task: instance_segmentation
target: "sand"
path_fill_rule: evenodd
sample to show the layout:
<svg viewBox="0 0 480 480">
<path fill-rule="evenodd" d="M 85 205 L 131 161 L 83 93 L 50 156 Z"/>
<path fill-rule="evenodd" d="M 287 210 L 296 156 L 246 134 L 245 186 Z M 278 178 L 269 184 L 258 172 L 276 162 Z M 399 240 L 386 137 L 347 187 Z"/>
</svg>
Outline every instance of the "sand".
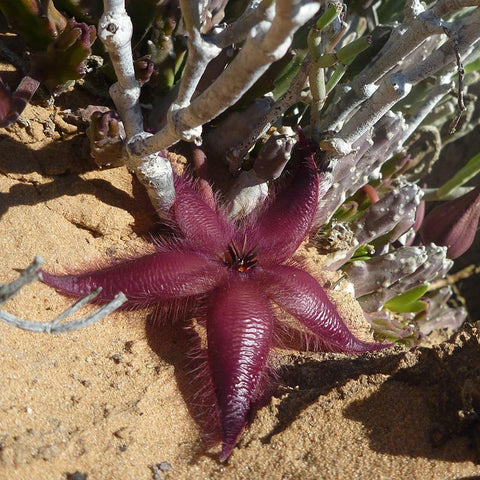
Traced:
<svg viewBox="0 0 480 480">
<path fill-rule="evenodd" d="M 278 350 L 275 360 L 279 367 L 278 384 L 270 401 L 259 411 L 226 464 L 217 462 L 218 446 L 205 444 L 196 413 L 188 359 L 189 337 L 180 325 L 152 325 L 148 311 L 121 311 L 82 331 L 60 335 L 29 333 L 0 323 L 0 479 L 136 479 L 441 479 L 480 478 L 478 441 L 480 437 L 480 331 L 473 325 L 435 347 L 418 347 L 410 351 L 403 347 L 355 358 L 347 355 Z M 97 171 L 85 155 L 85 138 L 52 107 L 28 107 L 23 116 L 26 120 L 0 132 L 0 284 L 10 281 L 39 254 L 48 268 L 59 271 L 97 262 L 103 258 L 146 251 L 149 233 L 157 228 L 156 219 L 142 192 L 125 168 Z M 1 308 L 26 319 L 48 322 L 72 303 L 37 281 Z M 350 320 L 362 325 L 361 312 L 348 293 L 339 293 L 334 297 Z"/>
</svg>

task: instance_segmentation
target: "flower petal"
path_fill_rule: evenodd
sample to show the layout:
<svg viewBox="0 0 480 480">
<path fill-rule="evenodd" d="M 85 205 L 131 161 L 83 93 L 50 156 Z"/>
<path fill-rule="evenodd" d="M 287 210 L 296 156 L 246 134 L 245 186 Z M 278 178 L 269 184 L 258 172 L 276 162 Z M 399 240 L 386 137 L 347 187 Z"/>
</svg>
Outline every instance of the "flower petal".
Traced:
<svg viewBox="0 0 480 480">
<path fill-rule="evenodd" d="M 42 271 L 41 276 L 44 282 L 62 292 L 74 296 L 83 296 L 100 287 L 102 291 L 98 297 L 99 301 L 110 301 L 120 290 L 128 297 L 127 305 L 134 306 L 143 306 L 153 303 L 200 294 L 211 290 L 226 274 L 225 269 L 219 267 L 217 263 L 198 253 L 190 251 L 173 250 L 156 253 L 113 265 L 97 271 L 91 271 L 76 275 L 55 275 Z"/>
<path fill-rule="evenodd" d="M 216 397 L 218 414 L 222 435 L 222 452 L 219 460 L 223 461 L 228 458 L 237 441 L 238 437 L 246 424 L 254 401 L 259 397 L 268 354 L 272 341 L 273 315 L 270 303 L 255 280 L 232 275 L 229 281 L 214 291 L 210 298 L 207 316 L 208 360 Z"/>
<path fill-rule="evenodd" d="M 252 248 L 258 244 L 257 254 L 260 261 L 266 263 L 273 261 L 280 263 L 286 260 L 293 254 L 309 232 L 313 221 L 318 202 L 319 190 L 319 179 L 316 166 L 313 160 L 313 155 L 311 154 L 300 160 L 300 164 L 292 179 L 277 195 L 273 201 L 261 214 L 255 221 L 255 225 L 252 226 L 253 235 L 249 239 Z"/>
<path fill-rule="evenodd" d="M 218 253 L 225 251 L 233 236 L 233 227 L 228 221 L 220 209 L 214 210 L 201 196 L 194 188 L 191 182 L 181 177 L 176 177 L 175 182 L 176 198 L 173 208 L 176 222 L 184 236 L 193 242 L 205 251 Z"/>
<path fill-rule="evenodd" d="M 334 350 L 349 353 L 361 353 L 385 348 L 390 345 L 370 343 L 359 340 L 350 331 L 341 318 L 336 308 L 330 300 L 323 289 L 311 275 L 295 267 L 279 265 L 265 269 L 265 285 L 268 285 L 267 293 L 274 302 L 302 322 L 306 327 L 320 338 L 322 342 Z"/>
</svg>

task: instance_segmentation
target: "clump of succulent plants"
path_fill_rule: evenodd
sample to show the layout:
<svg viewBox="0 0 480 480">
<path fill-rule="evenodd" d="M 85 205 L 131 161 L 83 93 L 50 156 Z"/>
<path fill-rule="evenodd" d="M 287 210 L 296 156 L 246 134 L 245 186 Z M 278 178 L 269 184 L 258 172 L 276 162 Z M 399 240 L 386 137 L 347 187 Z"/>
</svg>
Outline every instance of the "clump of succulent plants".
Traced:
<svg viewBox="0 0 480 480">
<path fill-rule="evenodd" d="M 467 90 L 480 79 L 480 10 L 478 0 L 439 0 L 428 6 L 419 1 L 382 0 L 348 5 L 309 0 L 197 1 L 145 1 L 104 0 L 103 14 L 95 1 L 24 1 L 18 9 L 0 0 L 0 12 L 31 48 L 31 67 L 15 92 L 0 84 L 0 120 L 5 127 L 15 121 L 41 82 L 54 91 L 85 74 L 83 66 L 95 38 L 93 22 L 98 23 L 96 53 L 104 57 L 104 65 L 95 75 L 104 75 L 115 110 L 99 105 L 88 127 L 92 156 L 100 167 L 126 166 L 144 186 L 159 217 L 175 225 L 171 236 L 150 256 L 97 271 L 57 277 L 40 270 L 41 259 L 37 259 L 16 282 L 1 288 L 0 301 L 6 301 L 27 282 L 38 278 L 68 294 L 84 297 L 61 317 L 47 324 L 23 321 L 1 311 L 1 320 L 31 330 L 62 332 L 84 327 L 126 302 L 131 305 L 161 304 L 167 313 L 173 302 L 184 301 L 186 314 L 202 316 L 207 331 L 209 369 L 223 445 L 222 461 L 228 457 L 261 394 L 276 321 L 270 310 L 271 301 L 298 318 L 311 333 L 314 346 L 358 353 L 379 348 L 379 344 L 363 343 L 353 337 L 319 284 L 309 275 L 287 261 L 304 239 L 325 257 L 325 268 L 344 272 L 378 339 L 413 345 L 436 328 L 458 328 L 466 318 L 466 311 L 448 305 L 452 290 L 441 282 L 457 258 L 472 245 L 480 214 L 480 189 L 466 184 L 480 171 L 480 154 L 473 157 L 442 186 L 430 189 L 422 179 L 437 166 L 441 147 L 471 131 L 478 120 L 474 96 Z M 106 304 L 92 316 L 66 324 L 58 322 L 95 296 Z M 173 173 L 169 151 L 183 151 L 193 183 Z M 191 304 L 206 298 L 207 314 L 198 312 Z M 221 320 L 226 315 L 233 332 Z M 444 202 L 432 210 L 432 202 Z"/>
<path fill-rule="evenodd" d="M 29 59 L 25 74 L 20 83 L 13 92 L 3 82 L 0 77 L 0 127 L 5 127 L 16 121 L 41 84 L 48 88 L 53 93 L 59 94 L 71 81 L 82 78 L 85 73 L 85 60 L 91 53 L 91 46 L 95 40 L 95 27 L 82 23 L 76 22 L 74 18 L 67 18 L 57 10 L 52 1 L 21 0 L 17 2 L 6 1 L 0 1 L 0 11 L 13 29 L 21 35 L 27 45 L 31 55 Z"/>
</svg>

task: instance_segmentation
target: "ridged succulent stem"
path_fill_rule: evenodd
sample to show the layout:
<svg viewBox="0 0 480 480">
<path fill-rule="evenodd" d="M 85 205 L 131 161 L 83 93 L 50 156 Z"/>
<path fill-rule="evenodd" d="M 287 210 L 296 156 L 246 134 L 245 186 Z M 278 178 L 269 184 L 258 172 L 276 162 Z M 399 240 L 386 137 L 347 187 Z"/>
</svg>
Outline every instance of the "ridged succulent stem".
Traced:
<svg viewBox="0 0 480 480">
<path fill-rule="evenodd" d="M 167 159 L 157 154 L 160 149 L 153 152 L 138 154 L 129 148 L 130 143 L 148 138 L 149 134 L 143 131 L 143 118 L 139 101 L 140 91 L 140 86 L 135 77 L 131 45 L 133 27 L 130 18 L 126 12 L 124 0 L 104 0 L 104 12 L 99 22 L 98 33 L 110 56 L 118 80 L 110 89 L 110 94 L 124 125 L 126 134 L 127 154 L 125 161 L 128 168 L 135 173 L 140 182 L 145 186 L 154 207 L 160 215 L 171 207 L 175 197 L 172 168 Z"/>
<path fill-rule="evenodd" d="M 256 0 L 252 0 L 243 14 L 239 17 L 237 21 L 230 25 L 214 36 L 213 41 L 218 47 L 223 48 L 242 41 L 246 38 L 254 26 L 260 22 L 268 18 L 271 12 L 270 8 L 273 4 L 273 0 L 264 0 L 260 1 Z"/>
<path fill-rule="evenodd" d="M 337 130 L 358 106 L 368 98 L 378 87 L 378 82 L 396 67 L 406 60 L 411 53 L 420 47 L 429 36 L 443 34 L 446 24 L 440 16 L 465 6 L 479 6 L 479 0 L 467 0 L 459 1 L 447 0 L 440 2 L 433 8 L 426 10 L 419 1 L 413 0 L 407 4 L 405 11 L 405 21 L 396 28 L 383 48 L 380 55 L 353 81 L 348 92 L 334 105 L 326 113 L 322 120 L 321 126 L 322 130 Z M 455 22 L 458 26 L 458 31 L 469 28 L 469 24 L 475 24 L 477 36 L 470 27 L 469 39 L 462 42 L 464 47 L 471 45 L 477 41 L 480 30 L 478 26 L 478 9 L 471 16 L 463 21 Z M 453 56 L 453 50 L 448 41 L 441 48 L 447 47 L 449 56 Z M 439 68 L 446 64 L 441 63 Z M 453 60 L 449 58 L 448 63 Z"/>
<path fill-rule="evenodd" d="M 450 64 L 456 60 L 455 50 L 451 43 L 447 41 L 425 59 L 406 70 L 393 73 L 386 78 L 368 99 L 364 101 L 358 110 L 344 126 L 330 144 L 333 151 L 332 158 L 337 154 L 341 156 L 345 155 L 352 151 L 352 145 L 401 99 L 408 95 L 412 87 Z M 449 26 L 449 30 L 456 38 L 456 49 L 461 57 L 467 56 L 480 40 L 480 9 L 477 9 L 472 15 L 463 21 L 456 21 Z M 389 56 L 385 54 L 382 58 Z"/>
<path fill-rule="evenodd" d="M 195 0 L 180 0 L 180 5 L 185 25 L 188 35 L 188 55 L 186 65 L 183 73 L 177 98 L 172 107 L 172 111 L 179 109 L 188 105 L 202 75 L 208 63 L 220 53 L 221 49 L 203 38 L 200 32 L 200 28 L 199 3 Z"/>
<path fill-rule="evenodd" d="M 267 69 L 273 62 L 283 57 L 290 45 L 293 35 L 297 29 L 312 17 L 318 9 L 318 3 L 307 0 L 293 2 L 284 0 L 278 0 L 275 5 L 275 12 L 259 23 L 253 28 L 242 49 L 229 66 L 217 79 L 213 84 L 192 101 L 188 107 L 177 110 L 165 127 L 154 135 L 136 142 L 132 145 L 132 149 L 140 155 L 163 150 L 190 132 L 216 117 L 230 106 L 237 102 L 242 96 Z M 198 138 L 193 134 L 190 139 Z"/>
<path fill-rule="evenodd" d="M 304 59 L 300 68 L 284 95 L 273 104 L 270 108 L 253 127 L 249 133 L 242 142 L 229 150 L 226 157 L 237 160 L 243 158 L 253 146 L 260 137 L 272 124 L 276 122 L 285 111 L 293 105 L 301 100 L 301 93 L 307 80 L 308 72 L 308 66 L 310 62 L 310 57 L 308 54 Z"/>
<path fill-rule="evenodd" d="M 206 64 L 219 53 L 219 48 L 214 45 L 214 40 L 207 42 L 200 34 L 200 25 L 197 1 L 181 0 L 181 7 L 189 37 L 189 58 L 178 96 L 169 114 L 166 126 L 154 135 L 143 132 L 143 122 L 139 102 L 140 87 L 134 75 L 131 45 L 132 25 L 125 8 L 125 0 L 104 0 L 104 13 L 99 23 L 99 35 L 109 52 L 119 81 L 111 89 L 111 94 L 125 126 L 127 137 L 128 167 L 136 173 L 141 182 L 145 185 L 154 206 L 160 213 L 168 209 L 174 201 L 174 191 L 171 168 L 167 160 L 156 154 L 182 139 L 200 143 L 202 125 L 217 116 L 239 99 L 267 69 L 274 61 L 280 59 L 288 49 L 295 31 L 313 16 L 318 9 L 318 3 L 310 0 L 277 1 L 274 8 L 267 2 L 262 3 L 262 20 L 253 27 L 241 51 L 230 65 L 212 85 L 190 103 L 193 94 Z"/>
<path fill-rule="evenodd" d="M 401 143 L 404 144 L 407 140 L 423 121 L 426 117 L 444 97 L 451 89 L 452 86 L 451 75 L 446 75 L 441 77 L 438 85 L 433 88 L 429 95 L 411 117 L 409 117 L 407 126 L 402 135 Z"/>
</svg>

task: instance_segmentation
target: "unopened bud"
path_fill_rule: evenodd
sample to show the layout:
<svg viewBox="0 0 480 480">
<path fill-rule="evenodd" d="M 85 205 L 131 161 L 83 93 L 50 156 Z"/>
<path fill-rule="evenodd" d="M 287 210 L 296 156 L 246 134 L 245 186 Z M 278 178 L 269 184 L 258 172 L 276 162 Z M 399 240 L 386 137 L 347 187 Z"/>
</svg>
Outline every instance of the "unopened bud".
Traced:
<svg viewBox="0 0 480 480">
<path fill-rule="evenodd" d="M 472 244 L 475 237 L 478 226 L 480 214 L 480 184 L 470 192 L 453 200 L 444 203 L 436 207 L 428 214 L 423 222 L 419 232 L 422 241 L 426 244 L 433 242 L 438 245 L 447 247 L 447 257 L 451 259 L 455 259 L 467 251 Z"/>
</svg>

